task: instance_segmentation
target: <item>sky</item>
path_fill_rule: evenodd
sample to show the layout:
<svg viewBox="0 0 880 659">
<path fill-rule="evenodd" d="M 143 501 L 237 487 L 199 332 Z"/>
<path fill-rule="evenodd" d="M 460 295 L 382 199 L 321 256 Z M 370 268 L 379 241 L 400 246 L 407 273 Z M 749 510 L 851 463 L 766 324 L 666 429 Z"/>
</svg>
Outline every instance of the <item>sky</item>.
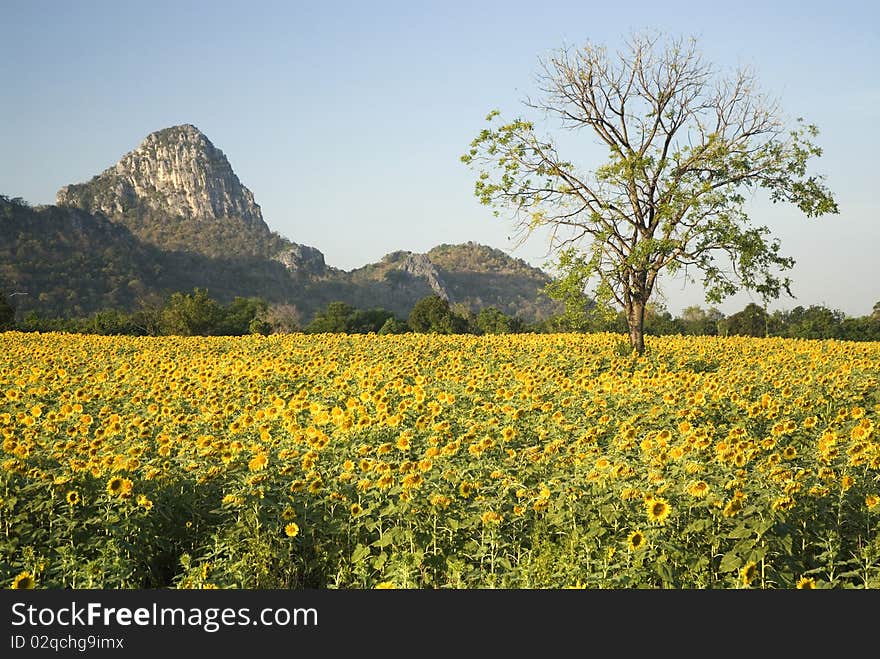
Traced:
<svg viewBox="0 0 880 659">
<path fill-rule="evenodd" d="M 260 2 L 194 1 L 0 0 L 0 194 L 51 205 L 60 186 L 85 181 L 112 165 L 155 130 L 184 123 L 194 124 L 226 155 L 242 183 L 252 191 L 270 228 L 293 241 L 321 249 L 329 265 L 349 271 L 397 250 L 426 251 L 437 245 L 473 241 L 505 251 L 549 272 L 546 236 L 538 234 L 518 245 L 511 221 L 480 204 L 473 194 L 474 172 L 459 161 L 492 109 L 511 119 L 525 113 L 524 98 L 535 93 L 539 59 L 562 47 L 594 42 L 615 51 L 632 32 L 647 30 L 697 38 L 702 55 L 722 71 L 751 66 L 764 92 L 777 99 L 784 113 L 818 125 L 823 156 L 814 163 L 837 199 L 840 213 L 809 220 L 794 207 L 749 201 L 754 222 L 768 226 L 797 265 L 790 273 L 795 297 L 770 303 L 770 310 L 820 304 L 852 316 L 865 316 L 880 299 L 877 155 L 880 151 L 880 8 L 867 0 L 714 3 L 665 1 L 423 2 Z M 674 316 L 693 303 L 707 307 L 701 287 L 667 279 L 658 298 Z M 587 168 L 601 164 L 589 158 L 593 148 L 586 137 L 563 154 Z M 741 292 L 716 307 L 728 315 L 759 299 Z M 558 128 L 549 122 L 538 127 L 550 135 Z"/>
</svg>

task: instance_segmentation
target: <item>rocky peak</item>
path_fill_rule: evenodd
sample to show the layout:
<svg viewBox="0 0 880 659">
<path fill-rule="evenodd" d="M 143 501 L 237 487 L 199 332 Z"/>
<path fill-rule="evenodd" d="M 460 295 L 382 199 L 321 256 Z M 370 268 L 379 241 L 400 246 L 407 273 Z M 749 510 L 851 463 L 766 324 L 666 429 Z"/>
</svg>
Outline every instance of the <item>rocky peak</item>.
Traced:
<svg viewBox="0 0 880 659">
<path fill-rule="evenodd" d="M 295 243 L 288 243 L 274 258 L 281 263 L 289 270 L 300 274 L 315 275 L 323 275 L 327 270 L 324 255 L 316 248 Z"/>
<path fill-rule="evenodd" d="M 416 278 L 421 278 L 426 280 L 431 289 L 438 295 L 444 299 L 449 300 L 449 295 L 446 286 L 440 274 L 432 261 L 426 254 L 420 253 L 405 252 L 403 260 L 398 264 L 398 269 Z"/>
<path fill-rule="evenodd" d="M 117 164 L 107 169 L 87 183 L 64 186 L 56 195 L 57 205 L 76 206 L 92 212 L 101 212 L 112 217 L 141 206 L 170 216 L 202 220 L 212 220 L 234 216 L 252 227 L 269 232 L 250 190 L 241 184 L 225 155 L 195 125 L 185 124 L 163 129 L 150 134 L 136 149 L 124 155 Z"/>
</svg>

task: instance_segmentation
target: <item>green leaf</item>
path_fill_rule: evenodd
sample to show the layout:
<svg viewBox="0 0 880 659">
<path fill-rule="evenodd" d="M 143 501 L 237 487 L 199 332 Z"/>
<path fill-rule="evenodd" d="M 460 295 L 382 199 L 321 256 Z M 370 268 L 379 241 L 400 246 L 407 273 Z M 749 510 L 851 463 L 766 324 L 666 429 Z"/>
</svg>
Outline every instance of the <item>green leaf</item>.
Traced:
<svg viewBox="0 0 880 659">
<path fill-rule="evenodd" d="M 712 519 L 702 518 L 693 521 L 685 528 L 684 533 L 700 533 L 712 527 Z"/>
<path fill-rule="evenodd" d="M 724 555 L 719 566 L 719 570 L 723 572 L 728 572 L 737 570 L 741 567 L 743 563 L 742 559 L 734 550 Z"/>
<path fill-rule="evenodd" d="M 655 563 L 655 571 L 661 578 L 665 584 L 671 584 L 673 581 L 673 574 L 671 568 L 667 562 L 663 561 L 659 561 Z"/>
<path fill-rule="evenodd" d="M 351 560 L 354 563 L 360 562 L 362 560 L 366 557 L 370 555 L 370 549 L 362 544 L 358 544 L 355 548 L 354 552 L 352 553 Z"/>
<path fill-rule="evenodd" d="M 727 537 L 733 539 L 737 539 L 750 537 L 754 534 L 754 530 L 742 524 L 741 524 L 728 534 Z"/>
<path fill-rule="evenodd" d="M 377 540 L 370 544 L 375 547 L 383 548 L 394 543 L 394 539 L 396 527 L 387 530 L 382 534 L 378 540 Z"/>
</svg>

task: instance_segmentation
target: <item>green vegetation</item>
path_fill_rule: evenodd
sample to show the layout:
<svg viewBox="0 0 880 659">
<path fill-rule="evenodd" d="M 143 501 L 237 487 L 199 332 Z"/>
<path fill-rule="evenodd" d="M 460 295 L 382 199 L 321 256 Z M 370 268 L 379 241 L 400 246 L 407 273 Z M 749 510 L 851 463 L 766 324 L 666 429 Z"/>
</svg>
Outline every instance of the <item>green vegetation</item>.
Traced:
<svg viewBox="0 0 880 659">
<path fill-rule="evenodd" d="M 742 69 L 725 79 L 698 53 L 695 40 L 674 39 L 664 42 L 655 35 L 635 35 L 616 53 L 592 42 L 576 49 L 563 48 L 541 63 L 538 98 L 527 102 L 526 107 L 558 121 L 561 127 L 592 136 L 607 150 L 607 161 L 590 171 L 583 171 L 562 156 L 553 140 L 526 118 L 492 124 L 474 138 L 461 161 L 476 168 L 475 194 L 481 203 L 508 211 L 523 239 L 539 228 L 549 229 L 560 270 L 577 283 L 595 285 L 595 302 L 601 307 L 623 309 L 632 348 L 643 353 L 647 309 L 661 272 L 701 273 L 708 303 L 717 303 L 743 289 L 757 292 L 765 302 L 789 291 L 789 279 L 780 274 L 794 266 L 794 259 L 782 255 L 767 226 L 755 226 L 744 208 L 748 196 L 763 189 L 772 201 L 792 203 L 809 218 L 838 212 L 837 205 L 821 177 L 808 171 L 809 162 L 823 153 L 814 142 L 819 129 L 800 120 L 788 127 L 780 110 L 762 95 L 753 76 Z M 486 118 L 491 123 L 500 113 L 492 110 Z"/>
<path fill-rule="evenodd" d="M 329 304 L 325 311 L 318 313 L 305 329 L 306 333 L 347 333 L 354 334 L 379 333 L 390 321 L 394 321 L 395 317 L 391 312 L 381 309 L 359 310 L 343 302 L 336 301 Z M 394 333 L 389 330 L 394 326 L 390 324 L 385 333 Z"/>
<path fill-rule="evenodd" d="M 880 388 L 880 343 L 703 337 L 650 337 L 650 350 L 639 358 L 618 352 L 622 334 L 466 336 L 409 333 L 403 336 L 300 334 L 272 337 L 111 337 L 0 333 L 0 435 L 4 437 L 0 467 L 0 582 L 4 587 L 45 589 L 124 588 L 373 589 L 589 588 L 594 589 L 880 589 Z"/>
<path fill-rule="evenodd" d="M 536 334 L 570 332 L 586 334 L 627 332 L 627 322 L 623 312 L 610 316 L 602 314 L 593 305 L 577 325 L 564 313 L 536 322 L 505 314 L 492 306 L 473 313 L 436 295 L 429 295 L 418 301 L 406 320 L 383 308 L 360 309 L 341 301 L 331 302 L 304 324 L 299 310 L 288 305 L 273 305 L 258 297 L 237 297 L 225 305 L 212 297 L 207 289 L 197 288 L 189 293 L 175 292 L 163 300 L 152 299 L 133 312 L 108 308 L 80 318 L 43 317 L 29 311 L 18 324 L 11 321 L 14 309 L 0 290 L 0 330 L 49 331 L 103 335 L 241 336 L 250 334 L 325 333 L 365 334 L 402 334 L 406 333 L 487 335 L 530 333 Z M 652 336 L 732 336 L 861 341 L 880 341 L 880 305 L 879 301 L 871 315 L 849 318 L 842 312 L 817 305 L 770 313 L 753 302 L 728 318 L 715 308 L 703 309 L 696 305 L 686 308 L 678 318 L 658 304 L 648 304 L 645 314 L 645 332 Z"/>
<path fill-rule="evenodd" d="M 467 328 L 467 321 L 451 310 L 448 300 L 436 295 L 432 295 L 421 299 L 414 307 L 408 318 L 409 325 L 416 333 L 456 334 L 464 333 Z"/>
<path fill-rule="evenodd" d="M 214 249 L 166 251 L 137 237 L 130 228 L 115 220 L 75 208 L 53 206 L 31 207 L 23 201 L 0 195 L 0 280 L 23 295 L 15 300 L 19 325 L 29 313 L 44 318 L 80 319 L 112 309 L 129 314 L 168 298 L 176 292 L 205 288 L 221 304 L 229 304 L 236 298 L 262 298 L 269 306 L 266 317 L 279 332 L 302 328 L 331 302 L 341 301 L 357 309 L 383 309 L 404 320 L 418 301 L 434 292 L 425 279 L 400 269 L 405 253 L 392 254 L 381 262 L 351 272 L 289 268 L 277 260 L 227 249 L 222 242 Z M 507 315 L 537 321 L 551 317 L 560 305 L 542 292 L 550 276 L 493 248 L 472 244 L 442 246 L 428 253 L 452 298 L 475 314 L 487 306 L 494 306 Z M 174 227 L 180 222 L 155 215 L 149 221 Z M 212 240 L 209 231 L 202 242 Z"/>
<path fill-rule="evenodd" d="M 5 331 L 14 329 L 15 325 L 15 308 L 8 293 L 0 289 L 0 331 Z"/>
</svg>

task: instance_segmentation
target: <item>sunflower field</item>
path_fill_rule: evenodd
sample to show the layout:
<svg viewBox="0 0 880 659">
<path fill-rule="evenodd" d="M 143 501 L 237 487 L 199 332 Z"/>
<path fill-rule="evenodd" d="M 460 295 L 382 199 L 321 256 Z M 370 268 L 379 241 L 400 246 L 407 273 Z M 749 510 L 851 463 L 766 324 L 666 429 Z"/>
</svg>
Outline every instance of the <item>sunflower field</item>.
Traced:
<svg viewBox="0 0 880 659">
<path fill-rule="evenodd" d="M 239 337 L 115 337 L 7 332 L 0 335 L 0 579 L 6 588 L 412 588 L 879 588 L 880 579 L 880 343 L 703 337 L 650 337 L 643 357 L 627 353 L 622 335 L 528 334 L 487 336 L 298 334 Z"/>
</svg>

